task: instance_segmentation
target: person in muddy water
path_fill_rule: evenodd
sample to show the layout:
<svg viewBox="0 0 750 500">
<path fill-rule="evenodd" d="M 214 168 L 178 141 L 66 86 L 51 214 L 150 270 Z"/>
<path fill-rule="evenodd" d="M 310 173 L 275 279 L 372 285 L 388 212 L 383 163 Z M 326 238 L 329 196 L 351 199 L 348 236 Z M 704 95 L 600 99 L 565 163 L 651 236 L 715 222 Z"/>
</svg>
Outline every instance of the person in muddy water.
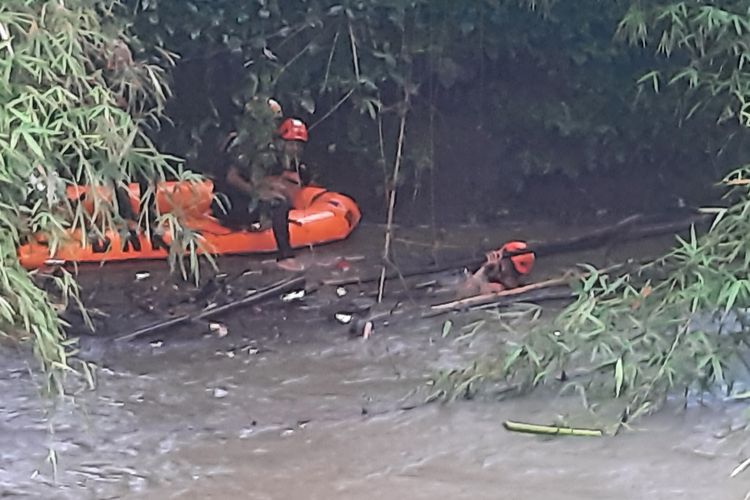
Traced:
<svg viewBox="0 0 750 500">
<path fill-rule="evenodd" d="M 280 105 L 270 98 L 260 110 L 256 99 L 246 106 L 242 124 L 224 140 L 221 149 L 223 166 L 215 181 L 217 196 L 212 205 L 213 214 L 227 227 L 238 229 L 256 229 L 262 226 L 263 219 L 270 219 L 271 226 L 278 248 L 277 262 L 280 268 L 291 271 L 303 270 L 301 264 L 296 260 L 290 243 L 289 226 L 289 215 L 295 191 L 309 181 L 306 168 L 300 161 L 304 146 L 308 139 L 307 128 L 301 120 L 289 118 L 277 124 L 282 115 Z M 268 135 L 269 128 L 272 135 Z"/>
<path fill-rule="evenodd" d="M 519 253 L 529 250 L 526 242 L 512 241 L 505 244 L 499 249 L 488 253 L 485 262 L 475 273 L 467 275 L 465 280 L 459 288 L 458 293 L 459 297 L 466 297 L 474 295 L 498 292 L 515 288 L 521 285 L 522 278 L 530 273 L 536 260 L 533 252 Z"/>
</svg>

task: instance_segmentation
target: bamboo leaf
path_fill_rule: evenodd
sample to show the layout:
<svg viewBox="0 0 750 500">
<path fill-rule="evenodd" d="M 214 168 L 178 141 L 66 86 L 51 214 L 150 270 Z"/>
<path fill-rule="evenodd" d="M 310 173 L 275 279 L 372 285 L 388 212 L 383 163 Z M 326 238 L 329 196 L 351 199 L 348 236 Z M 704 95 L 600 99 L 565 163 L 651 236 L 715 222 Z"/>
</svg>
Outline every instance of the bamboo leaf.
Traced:
<svg viewBox="0 0 750 500">
<path fill-rule="evenodd" d="M 38 142 L 34 138 L 32 135 L 25 131 L 20 131 L 25 143 L 38 159 L 42 160 L 46 159 L 44 153 Z"/>
<path fill-rule="evenodd" d="M 525 351 L 525 346 L 519 346 L 512 351 L 506 358 L 503 368 L 503 372 L 507 373 L 508 371 L 516 362 Z"/>
<path fill-rule="evenodd" d="M 453 326 L 453 322 L 450 320 L 446 320 L 443 324 L 442 328 L 442 332 L 441 336 L 442 338 L 446 338 L 450 333 Z"/>
<path fill-rule="evenodd" d="M 644 75 L 637 80 L 637 84 L 643 84 L 647 82 L 650 82 L 655 93 L 659 93 L 660 87 L 660 72 L 655 70 L 650 72 L 649 72 Z"/>
</svg>

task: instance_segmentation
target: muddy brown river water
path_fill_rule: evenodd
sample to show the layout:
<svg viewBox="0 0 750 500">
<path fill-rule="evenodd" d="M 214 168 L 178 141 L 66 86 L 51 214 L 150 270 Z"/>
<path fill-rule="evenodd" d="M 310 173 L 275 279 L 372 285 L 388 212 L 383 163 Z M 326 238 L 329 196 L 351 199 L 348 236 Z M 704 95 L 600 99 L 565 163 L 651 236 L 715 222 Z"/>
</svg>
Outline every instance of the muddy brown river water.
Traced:
<svg viewBox="0 0 750 500">
<path fill-rule="evenodd" d="M 630 431 L 608 438 L 543 438 L 506 432 L 501 423 L 508 419 L 550 424 L 557 415 L 581 413 L 579 400 L 544 393 L 501 401 L 487 399 L 402 409 L 423 400 L 430 388 L 425 384 L 438 370 L 458 366 L 501 341 L 503 334 L 491 329 L 467 340 L 441 334 L 443 318 L 379 327 L 369 339 L 354 338 L 329 316 L 338 298 L 322 291 L 297 303 L 274 303 L 245 309 L 219 318 L 229 333 L 222 337 L 199 323 L 123 344 L 110 342 L 111 336 L 152 321 L 167 308 L 176 312 L 196 305 L 167 298 L 179 296 L 159 263 L 82 270 L 82 280 L 91 306 L 103 311 L 98 338 L 82 338 L 83 357 L 97 364 L 95 391 L 71 380 L 71 395 L 64 399 L 44 399 L 25 355 L 7 347 L 0 352 L 0 498 L 79 499 L 583 499 L 743 499 L 750 490 L 750 471 L 730 478 L 731 471 L 750 455 L 750 442 L 743 430 L 746 407 L 712 402 L 684 409 L 678 403 L 654 416 L 638 421 Z M 363 254 L 371 264 L 380 249 L 379 228 L 366 226 L 347 242 L 303 254 L 313 274 L 329 274 L 333 256 Z M 234 284 L 237 289 L 278 279 L 279 273 L 259 260 L 233 258 L 221 262 L 230 274 L 249 266 L 264 273 L 248 275 Z M 603 261 L 600 251 L 541 262 L 536 277 L 558 274 L 561 265 L 576 260 Z M 479 245 L 487 233 L 466 228 L 453 230 L 445 245 Z M 533 238 L 559 230 L 541 227 L 531 235 L 510 227 L 502 234 Z M 426 253 L 417 243 L 400 241 L 403 252 Z M 663 242 L 635 246 L 640 254 L 663 247 Z M 146 269 L 150 275 L 135 283 L 135 273 Z M 456 318 L 457 327 L 474 318 Z"/>
</svg>

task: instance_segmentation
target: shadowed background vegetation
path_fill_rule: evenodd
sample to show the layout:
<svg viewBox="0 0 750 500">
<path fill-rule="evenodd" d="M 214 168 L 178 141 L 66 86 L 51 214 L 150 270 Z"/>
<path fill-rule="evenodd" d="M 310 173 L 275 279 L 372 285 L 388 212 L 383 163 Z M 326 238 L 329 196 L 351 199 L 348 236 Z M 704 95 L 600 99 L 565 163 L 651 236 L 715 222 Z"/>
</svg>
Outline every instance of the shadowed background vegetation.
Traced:
<svg viewBox="0 0 750 500">
<path fill-rule="evenodd" d="M 693 65 L 693 49 L 680 44 L 678 25 L 689 31 L 690 3 L 666 3 L 640 10 L 639 3 L 619 2 L 416 1 L 180 2 L 152 0 L 131 3 L 135 32 L 146 57 L 162 46 L 183 55 L 172 76 L 176 96 L 167 112 L 176 124 L 159 138 L 170 151 L 188 158 L 196 169 L 209 169 L 210 162 L 202 154 L 215 148 L 215 135 L 229 127 L 248 94 L 275 95 L 288 113 L 300 116 L 313 126 L 312 159 L 326 182 L 342 185 L 370 209 L 379 208 L 395 148 L 399 114 L 405 111 L 404 94 L 409 93 L 406 151 L 402 180 L 413 203 L 402 205 L 412 217 L 434 214 L 438 220 L 464 219 L 468 212 L 491 220 L 502 209 L 547 213 L 572 212 L 582 216 L 600 209 L 636 210 L 674 206 L 681 195 L 694 203 L 701 200 L 707 186 L 744 155 L 747 144 L 727 88 L 710 103 L 702 100 L 716 89 L 681 72 L 683 68 L 709 72 L 712 68 Z M 683 74 L 671 87 L 667 82 Z"/>
</svg>

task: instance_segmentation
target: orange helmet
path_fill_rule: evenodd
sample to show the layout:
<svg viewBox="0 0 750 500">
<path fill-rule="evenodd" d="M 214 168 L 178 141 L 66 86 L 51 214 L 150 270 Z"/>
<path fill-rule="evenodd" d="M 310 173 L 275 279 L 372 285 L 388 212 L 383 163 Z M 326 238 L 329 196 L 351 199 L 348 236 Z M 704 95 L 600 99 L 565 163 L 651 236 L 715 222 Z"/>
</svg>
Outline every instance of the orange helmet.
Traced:
<svg viewBox="0 0 750 500">
<path fill-rule="evenodd" d="M 307 142 L 308 140 L 308 131 L 306 125 L 301 120 L 294 118 L 286 118 L 281 124 L 278 129 L 278 133 L 283 140 L 293 140 Z"/>
<path fill-rule="evenodd" d="M 530 250 L 529 252 L 511 256 L 510 259 L 515 270 L 522 275 L 526 275 L 530 273 L 533 267 L 535 260 L 535 254 Z M 513 253 L 528 250 L 528 246 L 525 242 L 519 241 L 511 241 L 504 244 L 502 248 L 503 252 Z"/>
</svg>

